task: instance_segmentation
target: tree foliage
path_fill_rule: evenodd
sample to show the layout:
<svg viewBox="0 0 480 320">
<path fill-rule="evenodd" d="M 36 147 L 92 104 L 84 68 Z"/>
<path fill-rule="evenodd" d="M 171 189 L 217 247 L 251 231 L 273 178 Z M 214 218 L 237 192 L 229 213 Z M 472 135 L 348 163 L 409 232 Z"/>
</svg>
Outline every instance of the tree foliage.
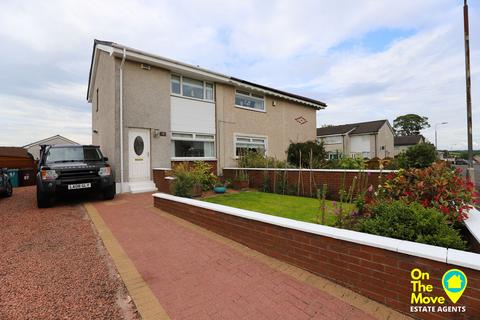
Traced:
<svg viewBox="0 0 480 320">
<path fill-rule="evenodd" d="M 313 168 L 320 168 L 324 164 L 326 157 L 326 153 L 324 148 L 323 143 L 318 143 L 315 141 L 309 141 L 301 143 L 291 143 L 288 148 L 287 153 L 287 159 L 290 164 L 294 166 L 299 166 L 300 162 L 302 168 L 310 168 L 310 156 L 312 152 L 312 162 L 311 164 Z"/>
<path fill-rule="evenodd" d="M 404 168 L 424 168 L 428 167 L 437 160 L 437 154 L 436 149 L 434 145 L 430 143 L 422 143 L 410 147 L 405 151 Z"/>
<path fill-rule="evenodd" d="M 415 114 L 406 114 L 396 118 L 393 123 L 393 127 L 397 136 L 402 136 L 419 135 L 421 130 L 430 127 L 430 125 L 428 122 L 428 118 Z"/>
</svg>

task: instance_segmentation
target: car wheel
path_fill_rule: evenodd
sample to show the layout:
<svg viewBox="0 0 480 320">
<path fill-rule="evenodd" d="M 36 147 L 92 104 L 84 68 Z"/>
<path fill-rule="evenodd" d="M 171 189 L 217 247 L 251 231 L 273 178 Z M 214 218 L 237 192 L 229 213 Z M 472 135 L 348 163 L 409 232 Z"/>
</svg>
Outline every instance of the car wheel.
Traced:
<svg viewBox="0 0 480 320">
<path fill-rule="evenodd" d="M 113 184 L 113 185 L 106 188 L 103 193 L 103 199 L 106 200 L 110 200 L 114 199 L 116 192 L 115 184 Z"/>
<path fill-rule="evenodd" d="M 46 195 L 37 189 L 37 204 L 38 208 L 45 208 L 49 207 L 53 205 L 53 198 L 49 196 Z"/>
<path fill-rule="evenodd" d="M 13 190 L 12 186 L 10 182 L 7 182 L 5 192 L 5 196 L 7 197 L 11 197 L 13 192 Z"/>
</svg>

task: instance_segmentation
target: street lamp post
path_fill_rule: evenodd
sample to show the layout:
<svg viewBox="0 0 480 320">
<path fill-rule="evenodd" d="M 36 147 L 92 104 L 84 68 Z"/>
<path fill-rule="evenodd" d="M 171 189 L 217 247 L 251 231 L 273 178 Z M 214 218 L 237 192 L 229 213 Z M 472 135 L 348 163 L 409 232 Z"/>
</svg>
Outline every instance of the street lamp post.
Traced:
<svg viewBox="0 0 480 320">
<path fill-rule="evenodd" d="M 436 123 L 435 126 L 435 149 L 438 150 L 437 139 L 437 127 L 440 125 L 444 125 L 449 123 L 447 122 L 442 122 L 440 123 Z"/>
</svg>

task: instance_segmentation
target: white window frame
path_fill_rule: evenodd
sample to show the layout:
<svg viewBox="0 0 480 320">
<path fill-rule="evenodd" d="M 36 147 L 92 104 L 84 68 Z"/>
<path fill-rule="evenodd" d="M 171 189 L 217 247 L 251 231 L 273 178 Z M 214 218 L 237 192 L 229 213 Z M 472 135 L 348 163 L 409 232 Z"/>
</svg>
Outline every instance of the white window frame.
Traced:
<svg viewBox="0 0 480 320">
<path fill-rule="evenodd" d="M 171 160 L 176 161 L 185 161 L 208 160 L 217 160 L 216 155 L 216 147 L 215 134 L 204 133 L 184 132 L 171 132 Z M 213 149 L 216 156 L 210 157 L 175 157 L 175 148 L 174 141 L 184 141 L 207 142 L 213 142 Z M 191 135 L 191 138 L 185 137 L 176 137 L 175 134 Z M 199 138 L 196 136 L 210 136 L 213 138 L 209 138 L 203 137 Z"/>
<path fill-rule="evenodd" d="M 350 154 L 351 158 L 356 158 L 361 157 L 359 158 L 364 159 L 366 158 L 370 159 L 370 152 L 368 151 L 363 151 L 359 152 L 353 152 Z"/>
<path fill-rule="evenodd" d="M 336 151 L 330 151 L 332 152 L 327 152 L 327 156 L 328 160 L 338 160 L 342 158 L 342 154 L 340 152 Z"/>
<path fill-rule="evenodd" d="M 264 139 L 264 146 L 265 152 L 264 156 L 268 156 L 268 136 L 252 134 L 235 133 L 233 139 L 233 159 L 237 159 L 241 158 L 237 155 L 236 151 L 237 149 L 237 138 L 256 139 Z"/>
<path fill-rule="evenodd" d="M 183 80 L 184 76 L 178 74 L 172 73 L 170 79 L 170 91 L 172 96 L 180 97 L 182 98 L 189 99 L 206 102 L 213 103 L 215 102 L 215 83 L 213 82 L 201 80 L 186 76 L 186 78 L 193 79 L 191 80 L 201 81 L 203 84 L 203 94 L 204 98 L 202 99 L 183 95 Z M 180 79 L 180 94 L 176 93 L 175 94 L 172 90 L 172 84 L 171 86 L 173 76 L 179 77 Z M 212 91 L 213 89 L 212 96 L 213 100 L 206 99 L 206 93 L 207 89 L 206 88 L 207 83 L 212 85 Z"/>
<path fill-rule="evenodd" d="M 235 101 L 234 100 L 235 107 L 247 110 L 253 111 L 266 113 L 267 111 L 266 103 L 266 99 L 264 95 L 253 93 L 246 90 L 241 90 L 236 89 L 235 91 L 235 95 L 234 99 L 236 100 L 236 96 L 237 94 L 241 96 L 253 98 L 261 100 L 263 100 L 263 105 L 264 109 L 263 110 L 259 109 L 257 109 L 245 106 L 237 105 Z M 262 96 L 262 98 L 257 97 Z M 253 96 L 253 95 L 257 95 L 258 96 Z"/>
<path fill-rule="evenodd" d="M 336 135 L 332 136 L 325 136 L 320 138 L 322 142 L 326 145 L 330 145 L 341 144 L 343 143 L 343 139 L 341 135 Z M 332 139 L 337 137 L 339 142 L 329 142 L 326 140 L 331 139 Z"/>
</svg>

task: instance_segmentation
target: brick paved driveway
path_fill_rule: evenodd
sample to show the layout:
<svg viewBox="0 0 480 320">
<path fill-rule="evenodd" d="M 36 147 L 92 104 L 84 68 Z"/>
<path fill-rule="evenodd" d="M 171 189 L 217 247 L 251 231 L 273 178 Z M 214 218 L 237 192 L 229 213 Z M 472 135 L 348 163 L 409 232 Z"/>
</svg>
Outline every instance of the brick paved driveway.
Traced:
<svg viewBox="0 0 480 320">
<path fill-rule="evenodd" d="M 115 201 L 92 203 L 97 211 L 170 318 L 177 319 L 396 319 L 402 316 L 383 306 L 307 272 L 265 256 L 232 241 L 212 233 L 153 207 L 153 200 L 150 194 L 120 195 Z"/>
</svg>

